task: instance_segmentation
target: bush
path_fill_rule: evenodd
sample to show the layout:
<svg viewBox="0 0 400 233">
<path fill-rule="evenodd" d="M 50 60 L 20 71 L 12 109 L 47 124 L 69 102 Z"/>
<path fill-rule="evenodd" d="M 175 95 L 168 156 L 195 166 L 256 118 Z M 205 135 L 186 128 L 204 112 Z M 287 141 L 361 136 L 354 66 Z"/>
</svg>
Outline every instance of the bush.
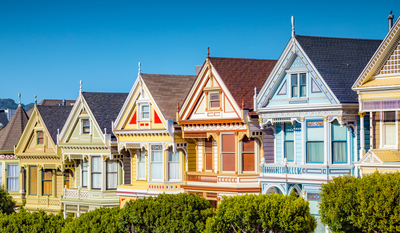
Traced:
<svg viewBox="0 0 400 233">
<path fill-rule="evenodd" d="M 9 194 L 7 190 L 1 185 L 0 186 L 0 213 L 9 214 L 11 214 L 15 212 L 14 209 L 16 203 L 15 202 Z"/>
<path fill-rule="evenodd" d="M 196 194 L 187 194 L 181 193 L 177 195 L 162 194 L 155 198 L 151 197 L 143 199 L 139 199 L 133 202 L 131 201 L 121 210 L 119 218 L 119 225 L 122 232 L 200 232 L 204 230 L 207 218 L 213 216 L 214 212 L 209 202 Z"/>
<path fill-rule="evenodd" d="M 206 232 L 271 232 L 313 232 L 316 226 L 316 222 L 315 217 L 311 215 L 308 202 L 292 194 L 289 196 L 275 194 L 269 195 L 251 195 L 247 194 L 238 196 L 224 198 L 217 210 L 215 216 L 207 220 Z"/>
<path fill-rule="evenodd" d="M 120 211 L 119 207 L 107 208 L 108 207 L 103 207 L 83 214 L 79 217 L 65 225 L 65 226 L 62 232 L 65 233 L 85 232 L 108 233 L 119 232 L 118 221 L 118 215 Z"/>
<path fill-rule="evenodd" d="M 356 178 L 348 176 L 334 178 L 332 182 L 322 185 L 320 209 L 321 221 L 329 227 L 334 232 L 400 232 L 400 173 L 380 173 L 376 172 L 361 178 Z"/>
<path fill-rule="evenodd" d="M 60 213 L 56 215 L 52 214 L 48 214 L 43 211 L 35 212 L 31 213 L 21 208 L 20 212 L 8 215 L 2 214 L 0 216 L 0 232 L 13 233 L 25 232 L 34 233 L 57 233 L 61 232 L 62 228 L 64 227 L 65 221 L 62 214 Z M 68 218 L 67 221 L 71 221 Z"/>
</svg>

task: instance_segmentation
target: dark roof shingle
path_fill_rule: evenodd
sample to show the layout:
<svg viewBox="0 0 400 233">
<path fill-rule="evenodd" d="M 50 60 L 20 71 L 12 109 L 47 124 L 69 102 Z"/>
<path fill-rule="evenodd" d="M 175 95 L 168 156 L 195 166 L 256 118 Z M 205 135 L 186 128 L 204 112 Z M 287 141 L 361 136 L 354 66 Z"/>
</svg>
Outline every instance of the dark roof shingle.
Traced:
<svg viewBox="0 0 400 233">
<path fill-rule="evenodd" d="M 245 109 L 253 109 L 253 103 L 254 89 L 256 86 L 259 91 L 278 60 L 260 59 L 253 59 L 231 58 L 209 57 L 209 59 L 231 94 L 238 105 L 241 107 L 243 101 Z"/>
<path fill-rule="evenodd" d="M 295 37 L 303 49 L 306 54 L 310 59 L 329 87 L 341 103 L 358 103 L 358 94 L 350 89 L 373 55 L 383 40 L 360 39 L 340 38 L 325 37 L 305 36 L 296 35 Z"/>
<path fill-rule="evenodd" d="M 41 116 L 54 143 L 57 144 L 57 129 L 62 130 L 63 127 L 65 123 L 72 108 L 72 106 L 60 106 L 56 105 L 52 106 L 40 105 L 36 106 L 39 112 L 40 116 Z"/>
<path fill-rule="evenodd" d="M 141 74 L 141 78 L 142 77 L 151 94 L 166 120 L 171 120 L 176 121 L 177 102 L 178 103 L 182 104 L 184 100 L 195 80 L 197 76 L 189 75 L 173 75 L 151 74 Z"/>
<path fill-rule="evenodd" d="M 22 107 L 18 107 L 16 111 L 10 120 L 10 121 L 4 129 L 0 131 L 0 151 L 13 151 L 15 146 L 17 145 L 29 119 L 25 111 Z"/>
<path fill-rule="evenodd" d="M 111 123 L 113 121 L 117 118 L 118 114 L 122 107 L 129 93 L 115 93 L 93 92 L 82 92 L 83 96 L 90 109 L 94 116 L 102 132 L 105 133 L 104 130 L 106 127 L 107 133 L 112 134 Z"/>
<path fill-rule="evenodd" d="M 75 100 L 68 100 L 52 99 L 43 99 L 38 105 L 54 106 L 55 105 L 63 105 L 63 101 L 65 101 L 65 105 L 68 106 L 73 106 L 75 102 Z"/>
</svg>

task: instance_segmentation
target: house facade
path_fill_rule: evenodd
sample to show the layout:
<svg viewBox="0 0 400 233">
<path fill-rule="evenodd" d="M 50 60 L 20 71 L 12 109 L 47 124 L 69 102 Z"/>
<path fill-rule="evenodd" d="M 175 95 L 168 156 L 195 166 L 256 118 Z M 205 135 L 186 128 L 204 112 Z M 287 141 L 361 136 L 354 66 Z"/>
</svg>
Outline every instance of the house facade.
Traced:
<svg viewBox="0 0 400 233">
<path fill-rule="evenodd" d="M 248 193 L 260 193 L 260 185 L 257 179 L 260 172 L 259 164 L 264 155 L 269 153 L 273 144 L 269 143 L 272 130 L 260 130 L 256 114 L 252 114 L 254 93 L 254 87 L 261 87 L 275 64 L 277 60 L 223 58 L 207 57 L 179 112 L 178 122 L 181 127 L 184 140 L 195 151 L 193 168 L 188 170 L 185 174 L 185 181 L 183 187 L 186 193 L 197 193 L 205 198 L 216 208 L 222 197 Z"/>
<path fill-rule="evenodd" d="M 388 33 L 360 74 L 353 86 L 353 90 L 357 92 L 359 100 L 359 114 L 362 120 L 360 123 L 370 130 L 360 131 L 360 151 L 362 158 L 356 164 L 362 176 L 376 171 L 383 172 L 395 172 L 400 170 L 399 134 L 400 106 L 400 71 L 399 67 L 400 51 L 400 22 L 399 17 L 392 27 L 393 15 L 389 15 L 389 24 L 390 28 Z"/>
<path fill-rule="evenodd" d="M 195 158 L 194 146 L 189 146 L 187 142 L 183 140 L 180 127 L 176 124 L 177 104 L 183 101 L 196 76 L 184 75 L 172 75 L 142 74 L 139 69 L 138 76 L 113 126 L 113 132 L 118 140 L 118 153 L 129 153 L 123 159 L 126 182 L 118 186 L 117 193 L 120 198 L 120 208 L 128 201 L 151 196 L 156 196 L 161 193 L 174 194 L 183 192 L 184 172 L 190 170 L 194 170 L 194 162 Z"/>
<path fill-rule="evenodd" d="M 79 96 L 74 105 L 59 136 L 59 141 L 58 145 L 61 149 L 64 178 L 63 193 L 62 200 L 64 215 L 72 214 L 77 217 L 81 214 L 95 209 L 104 206 L 110 207 L 119 205 L 119 199 L 116 193 L 117 185 L 123 184 L 123 173 L 122 166 L 123 155 L 116 153 L 115 137 L 112 133 L 111 126 L 112 122 L 117 116 L 128 94 L 129 93 L 112 93 L 80 92 Z"/>
<path fill-rule="evenodd" d="M 21 193 L 25 193 L 26 204 L 25 209 L 29 211 L 36 211 L 41 209 L 50 213 L 58 213 L 62 208 L 61 198 L 63 194 L 64 179 L 61 148 L 58 145 L 57 134 L 62 128 L 73 106 L 60 105 L 62 106 L 53 106 L 35 105 L 21 137 L 15 149 L 15 154 L 19 161 L 21 174 L 19 180 L 19 189 L 22 190 Z"/>
<path fill-rule="evenodd" d="M 373 40 L 338 38 L 303 36 L 295 35 L 293 30 L 292 37 L 267 80 L 255 99 L 256 111 L 259 115 L 260 127 L 273 129 L 274 135 L 274 152 L 272 157 L 262 162 L 260 179 L 263 194 L 277 193 L 287 195 L 294 190 L 297 194 L 310 202 L 311 213 L 317 215 L 318 211 L 319 191 L 322 183 L 326 183 L 336 176 L 348 174 L 359 176 L 353 164 L 359 160 L 359 150 L 360 118 L 358 114 L 358 98 L 351 90 L 351 86 L 381 42 L 380 40 Z M 320 223 L 318 231 L 325 231 Z"/>
</svg>

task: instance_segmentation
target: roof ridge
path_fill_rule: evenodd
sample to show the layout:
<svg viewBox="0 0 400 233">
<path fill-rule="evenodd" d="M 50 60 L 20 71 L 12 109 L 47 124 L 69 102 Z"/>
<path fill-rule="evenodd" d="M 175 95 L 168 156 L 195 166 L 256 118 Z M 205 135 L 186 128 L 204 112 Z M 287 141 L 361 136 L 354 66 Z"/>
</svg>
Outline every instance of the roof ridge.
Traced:
<svg viewBox="0 0 400 233">
<path fill-rule="evenodd" d="M 353 38 L 337 37 L 330 37 L 320 36 L 316 36 L 300 35 L 295 35 L 295 37 L 310 37 L 319 38 L 334 39 L 340 39 L 355 40 L 362 40 L 377 41 L 381 41 L 384 39 L 369 39 L 357 38 Z"/>
<path fill-rule="evenodd" d="M 268 61 L 277 61 L 277 59 L 267 59 L 251 58 L 239 58 L 223 57 L 208 57 L 210 58 L 225 59 L 230 59 L 245 60 L 253 60 Z"/>
<path fill-rule="evenodd" d="M 195 75 L 189 75 L 191 74 L 186 75 L 178 74 L 180 75 L 174 74 L 157 74 L 145 73 L 141 73 L 142 76 L 142 74 L 149 75 L 161 75 L 176 76 L 197 76 Z"/>
</svg>

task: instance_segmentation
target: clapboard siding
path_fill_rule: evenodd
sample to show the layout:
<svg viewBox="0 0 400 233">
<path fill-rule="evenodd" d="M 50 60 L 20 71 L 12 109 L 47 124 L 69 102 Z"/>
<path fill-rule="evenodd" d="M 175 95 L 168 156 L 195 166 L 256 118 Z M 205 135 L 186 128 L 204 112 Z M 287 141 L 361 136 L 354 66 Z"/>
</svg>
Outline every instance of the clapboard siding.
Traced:
<svg viewBox="0 0 400 233">
<path fill-rule="evenodd" d="M 263 141 L 264 155 L 265 163 L 274 163 L 274 139 L 273 130 L 269 128 L 270 129 L 264 129 L 263 132 Z"/>
<path fill-rule="evenodd" d="M 373 135 L 373 139 L 372 137 L 373 145 L 373 149 L 379 149 L 380 145 L 380 122 L 379 118 L 380 116 L 380 112 L 374 112 L 372 113 L 373 117 L 372 125 Z"/>
</svg>

